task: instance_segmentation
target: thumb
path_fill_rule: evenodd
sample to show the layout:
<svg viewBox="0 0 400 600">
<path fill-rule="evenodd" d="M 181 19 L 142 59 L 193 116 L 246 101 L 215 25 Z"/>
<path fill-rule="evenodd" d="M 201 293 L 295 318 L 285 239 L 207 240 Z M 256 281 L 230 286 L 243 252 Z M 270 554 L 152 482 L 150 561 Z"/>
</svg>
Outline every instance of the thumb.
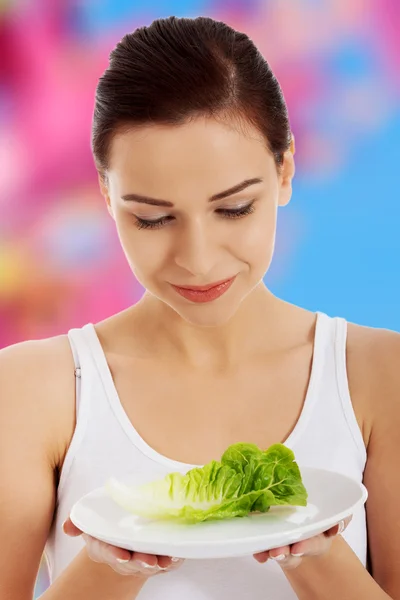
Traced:
<svg viewBox="0 0 400 600">
<path fill-rule="evenodd" d="M 71 518 L 67 518 L 63 525 L 63 532 L 72 537 L 76 537 L 82 534 L 82 531 L 74 525 L 70 519 Z"/>
</svg>

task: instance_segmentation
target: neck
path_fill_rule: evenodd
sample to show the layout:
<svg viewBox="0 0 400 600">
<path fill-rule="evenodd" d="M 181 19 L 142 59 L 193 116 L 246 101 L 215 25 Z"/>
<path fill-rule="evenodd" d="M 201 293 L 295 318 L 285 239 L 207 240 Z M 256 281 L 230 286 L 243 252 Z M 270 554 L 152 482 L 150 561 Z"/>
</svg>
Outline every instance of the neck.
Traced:
<svg viewBox="0 0 400 600">
<path fill-rule="evenodd" d="M 136 306 L 137 314 L 136 324 L 140 323 L 140 333 L 147 346 L 152 344 L 152 340 L 157 340 L 156 348 L 151 347 L 151 352 L 174 358 L 184 364 L 200 368 L 229 369 L 260 352 L 277 351 L 287 343 L 285 331 L 290 332 L 289 319 L 293 312 L 293 306 L 275 297 L 261 282 L 242 303 L 233 318 L 223 325 L 214 327 L 203 327 L 194 325 L 184 320 L 167 305 L 154 297 L 146 294 Z"/>
</svg>

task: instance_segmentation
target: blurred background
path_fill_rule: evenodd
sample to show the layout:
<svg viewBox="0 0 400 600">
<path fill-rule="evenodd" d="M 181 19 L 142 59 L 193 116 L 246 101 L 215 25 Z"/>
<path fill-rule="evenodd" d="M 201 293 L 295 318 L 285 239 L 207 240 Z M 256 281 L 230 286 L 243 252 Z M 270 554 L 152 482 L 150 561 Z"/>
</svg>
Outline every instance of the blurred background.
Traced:
<svg viewBox="0 0 400 600">
<path fill-rule="evenodd" d="M 297 170 L 292 204 L 281 210 L 275 259 L 266 279 L 273 292 L 291 302 L 365 325 L 400 330 L 400 197 L 398 183 L 400 171 L 400 2 L 393 0 L 154 0 L 150 3 L 139 0 L 0 0 L 0 348 L 23 340 L 47 337 L 106 317 L 134 303 L 143 292 L 126 265 L 113 225 L 99 192 L 90 149 L 90 132 L 95 86 L 108 61 L 109 52 L 124 34 L 159 17 L 208 15 L 249 34 L 270 63 L 282 85 L 296 139 Z M 37 583 L 38 596 L 47 586 L 47 573 L 43 564 Z"/>
</svg>

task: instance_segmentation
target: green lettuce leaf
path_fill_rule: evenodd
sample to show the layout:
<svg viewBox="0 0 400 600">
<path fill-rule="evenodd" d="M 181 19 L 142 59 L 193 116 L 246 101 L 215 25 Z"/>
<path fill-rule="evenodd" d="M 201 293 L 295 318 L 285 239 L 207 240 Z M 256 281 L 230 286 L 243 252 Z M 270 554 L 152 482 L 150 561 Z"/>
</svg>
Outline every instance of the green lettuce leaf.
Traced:
<svg viewBox="0 0 400 600">
<path fill-rule="evenodd" d="M 307 506 L 307 492 L 302 482 L 301 474 L 292 451 L 282 444 L 276 444 L 264 451 L 252 444 L 239 443 L 231 446 L 226 450 L 220 461 L 212 461 L 203 467 L 192 469 L 185 474 L 171 473 L 161 480 L 138 486 L 128 486 L 112 478 L 106 484 L 107 493 L 123 508 L 134 514 L 153 519 L 173 519 L 188 523 L 245 516 L 253 512 L 266 512 L 274 505 L 288 505 Z"/>
</svg>

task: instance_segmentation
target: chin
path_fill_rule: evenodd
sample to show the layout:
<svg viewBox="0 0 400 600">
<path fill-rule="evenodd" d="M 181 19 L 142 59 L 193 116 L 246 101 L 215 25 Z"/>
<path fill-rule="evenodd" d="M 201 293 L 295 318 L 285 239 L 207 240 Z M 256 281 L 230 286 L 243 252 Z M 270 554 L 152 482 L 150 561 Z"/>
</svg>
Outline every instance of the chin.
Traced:
<svg viewBox="0 0 400 600">
<path fill-rule="evenodd" d="M 166 307 L 167 307 L 183 320 L 192 325 L 198 327 L 221 327 L 228 323 L 236 314 L 244 301 L 258 285 L 256 284 L 240 294 L 239 290 L 232 294 L 233 290 L 229 290 L 220 297 L 209 302 L 196 303 L 177 296 L 172 297 L 168 294 L 149 292 L 154 297 Z"/>
</svg>

